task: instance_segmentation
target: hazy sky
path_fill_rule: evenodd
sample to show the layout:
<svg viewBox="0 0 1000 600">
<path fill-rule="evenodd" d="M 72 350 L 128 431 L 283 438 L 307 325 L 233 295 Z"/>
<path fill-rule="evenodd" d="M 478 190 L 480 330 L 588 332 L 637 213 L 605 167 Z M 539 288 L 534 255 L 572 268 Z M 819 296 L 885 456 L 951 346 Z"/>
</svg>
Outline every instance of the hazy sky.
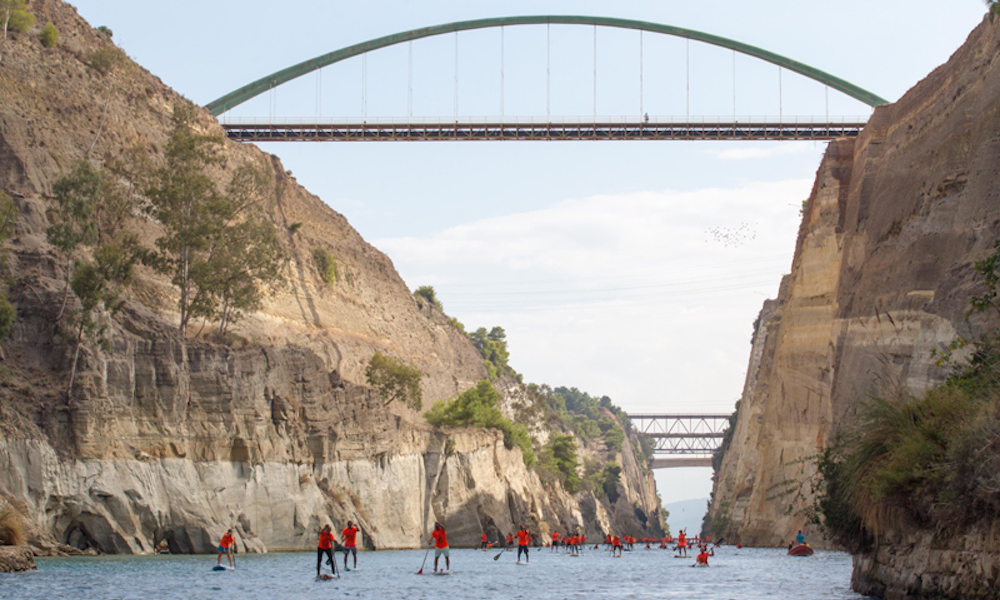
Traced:
<svg viewBox="0 0 1000 600">
<path fill-rule="evenodd" d="M 607 395 L 629 412 L 731 412 L 743 386 L 752 324 L 764 299 L 775 295 L 781 275 L 789 270 L 802 200 L 808 196 L 825 144 L 806 142 L 589 142 L 442 143 L 265 144 L 308 189 L 346 216 L 367 240 L 390 256 L 410 288 L 433 284 L 446 310 L 471 329 L 499 325 L 507 329 L 512 365 L 529 381 L 577 387 L 594 395 Z M 281 68 L 362 41 L 422 26 L 503 15 L 572 14 L 624 17 L 685 27 L 746 42 L 808 64 L 893 100 L 948 58 L 986 14 L 981 0 L 882 0 L 720 2 L 535 0 L 414 2 L 404 0 L 367 2 L 224 0 L 154 3 L 129 0 L 75 0 L 74 5 L 93 26 L 108 25 L 126 53 L 199 105 Z M 868 116 L 868 107 L 773 66 L 717 48 L 645 33 L 597 30 L 597 105 L 594 101 L 594 31 L 587 27 L 537 26 L 459 34 L 443 36 L 372 53 L 300 79 L 235 110 L 229 117 L 446 117 L 455 115 L 523 117 L 651 114 L 651 118 L 692 115 Z M 711 469 L 657 471 L 658 486 L 665 502 L 709 495 Z"/>
</svg>

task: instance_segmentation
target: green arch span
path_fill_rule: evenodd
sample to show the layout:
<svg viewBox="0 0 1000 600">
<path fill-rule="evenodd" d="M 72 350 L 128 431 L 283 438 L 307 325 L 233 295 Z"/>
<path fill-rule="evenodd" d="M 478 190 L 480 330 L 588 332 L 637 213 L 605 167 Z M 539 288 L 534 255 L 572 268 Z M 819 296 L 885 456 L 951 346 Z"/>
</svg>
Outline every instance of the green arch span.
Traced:
<svg viewBox="0 0 1000 600">
<path fill-rule="evenodd" d="M 690 39 L 722 47 L 772 63 L 824 84 L 873 107 L 890 103 L 879 96 L 837 77 L 789 58 L 746 44 L 729 39 L 693 30 L 649 22 L 606 17 L 580 16 L 513 16 L 463 21 L 416 29 L 371 40 L 343 48 L 285 68 L 231 92 L 207 104 L 206 107 L 215 117 L 272 88 L 331 64 L 372 51 L 409 41 L 459 31 L 518 25 L 561 24 L 590 25 L 646 31 Z"/>
</svg>

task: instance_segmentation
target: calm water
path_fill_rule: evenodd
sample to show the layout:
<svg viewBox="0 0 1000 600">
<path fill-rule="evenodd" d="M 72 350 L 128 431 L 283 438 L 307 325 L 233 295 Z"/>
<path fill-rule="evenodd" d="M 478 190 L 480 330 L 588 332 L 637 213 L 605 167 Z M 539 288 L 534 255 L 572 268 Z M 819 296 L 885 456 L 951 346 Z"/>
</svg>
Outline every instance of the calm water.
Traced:
<svg viewBox="0 0 1000 600">
<path fill-rule="evenodd" d="M 787 557 L 783 550 L 718 548 L 709 568 L 689 568 L 694 559 L 675 559 L 668 550 L 638 550 L 613 559 L 605 550 L 588 551 L 581 557 L 550 553 L 547 549 L 532 551 L 530 566 L 516 566 L 514 552 L 507 552 L 494 562 L 495 551 L 452 550 L 452 576 L 431 576 L 433 554 L 428 558 L 423 577 L 415 575 L 424 556 L 424 551 L 395 551 L 367 552 L 359 555 L 359 570 L 341 574 L 343 578 L 327 582 L 315 581 L 315 553 L 289 553 L 258 555 L 238 555 L 235 571 L 214 572 L 215 556 L 173 556 L 50 558 L 37 559 L 38 571 L 24 574 L 0 574 L 0 598 L 24 600 L 127 600 L 186 600 L 234 598 L 238 600 L 289 600 L 327 598 L 374 598 L 397 597 L 404 600 L 515 599 L 635 599 L 658 598 L 766 599 L 791 596 L 799 600 L 839 600 L 863 598 L 849 590 L 851 563 L 848 554 L 820 551 L 808 558 Z"/>
</svg>

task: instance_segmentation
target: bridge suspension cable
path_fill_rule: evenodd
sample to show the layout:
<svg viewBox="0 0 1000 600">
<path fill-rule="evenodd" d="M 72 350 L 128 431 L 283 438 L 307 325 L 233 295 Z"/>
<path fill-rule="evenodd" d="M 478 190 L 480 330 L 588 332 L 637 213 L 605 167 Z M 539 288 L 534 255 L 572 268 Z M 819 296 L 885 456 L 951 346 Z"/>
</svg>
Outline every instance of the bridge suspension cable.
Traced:
<svg viewBox="0 0 1000 600">
<path fill-rule="evenodd" d="M 324 67 L 371 51 L 414 40 L 454 32 L 490 28 L 518 25 L 562 24 L 571 25 L 592 25 L 594 29 L 594 68 L 595 78 L 594 105 L 596 118 L 597 93 L 596 86 L 597 60 L 597 27 L 609 27 L 651 32 L 683 38 L 687 41 L 686 60 L 687 116 L 690 121 L 690 41 L 693 40 L 733 50 L 771 63 L 822 83 L 870 106 L 876 106 L 888 103 L 885 99 L 835 76 L 815 68 L 763 49 L 726 38 L 688 29 L 650 22 L 606 17 L 578 16 L 520 16 L 483 19 L 451 23 L 407 31 L 367 41 L 325 54 L 278 71 L 231 92 L 209 103 L 206 107 L 215 117 L 260 94 L 301 76 Z M 457 60 L 457 42 L 456 38 L 456 64 Z"/>
</svg>

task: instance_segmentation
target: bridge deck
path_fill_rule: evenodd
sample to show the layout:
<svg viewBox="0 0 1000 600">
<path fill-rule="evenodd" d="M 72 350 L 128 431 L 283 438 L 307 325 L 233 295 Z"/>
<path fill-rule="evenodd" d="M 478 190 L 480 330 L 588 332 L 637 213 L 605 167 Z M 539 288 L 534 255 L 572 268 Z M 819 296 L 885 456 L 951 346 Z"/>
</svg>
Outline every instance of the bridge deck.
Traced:
<svg viewBox="0 0 1000 600">
<path fill-rule="evenodd" d="M 518 123 L 514 122 L 423 122 L 419 121 L 310 123 L 222 123 L 230 139 L 251 142 L 278 141 L 560 141 L 588 140 L 593 141 L 628 140 L 829 140 L 842 137 L 856 137 L 864 126 L 863 122 L 832 123 L 728 122 L 647 122 L 636 120 L 632 122 L 622 121 Z"/>
</svg>

